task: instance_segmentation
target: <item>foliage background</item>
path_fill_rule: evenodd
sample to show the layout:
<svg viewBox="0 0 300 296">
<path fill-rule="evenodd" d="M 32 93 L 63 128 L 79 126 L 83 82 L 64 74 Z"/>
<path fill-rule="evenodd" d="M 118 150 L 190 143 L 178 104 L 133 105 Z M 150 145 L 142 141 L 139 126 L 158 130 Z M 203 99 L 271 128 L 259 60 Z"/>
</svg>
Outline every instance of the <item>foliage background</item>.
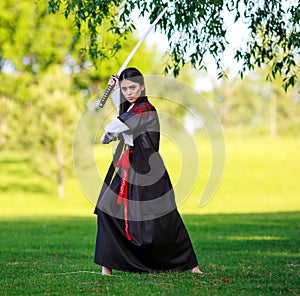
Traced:
<svg viewBox="0 0 300 296">
<path fill-rule="evenodd" d="M 0 167 L 1 180 L 0 187 L 1 210 L 0 214 L 1 240 L 1 288 L 4 295 L 49 294 L 53 291 L 62 296 L 63 288 L 67 286 L 73 294 L 86 289 L 94 293 L 117 293 L 118 289 L 124 289 L 120 280 L 96 280 L 87 284 L 91 280 L 84 275 L 73 278 L 56 276 L 49 281 L 49 274 L 63 273 L 85 268 L 87 260 L 92 261 L 94 226 L 93 205 L 81 192 L 74 174 L 72 159 L 72 146 L 73 134 L 79 117 L 96 96 L 101 95 L 111 74 L 116 73 L 137 40 L 136 36 L 129 32 L 126 39 L 120 41 L 121 50 L 108 60 L 99 59 L 98 69 L 93 66 L 85 50 L 89 37 L 84 31 L 78 36 L 71 19 L 66 20 L 64 16 L 45 14 L 46 3 L 38 1 L 38 7 L 30 1 L 3 0 L 0 4 Z M 151 276 L 147 278 L 128 275 L 121 275 L 126 283 L 133 283 L 128 292 L 135 290 L 152 293 L 169 292 L 195 293 L 202 289 L 207 293 L 247 295 L 250 290 L 253 295 L 284 293 L 297 294 L 299 258 L 299 209 L 300 117 L 299 84 L 283 92 L 280 78 L 271 82 L 264 81 L 268 69 L 263 69 L 245 73 L 243 81 L 239 77 L 217 79 L 211 77 L 213 88 L 201 94 L 213 108 L 222 124 L 226 142 L 226 167 L 221 185 L 209 204 L 201 209 L 198 204 L 210 165 L 210 150 L 201 130 L 197 131 L 203 174 L 190 195 L 179 208 L 195 241 L 197 250 L 204 253 L 200 263 L 209 276 L 196 282 L 186 275 L 161 277 Z M 161 75 L 164 69 L 162 61 L 165 57 L 154 47 L 148 47 L 144 43 L 130 64 L 140 68 L 145 75 Z M 161 152 L 171 177 L 175 184 L 181 169 L 178 165 L 178 152 L 166 137 L 162 137 Z M 106 172 L 113 148 L 95 143 L 95 156 L 100 172 Z M 206 75 L 204 71 L 195 71 L 185 65 L 177 79 L 196 87 Z M 155 103 L 158 110 L 166 111 L 184 122 L 185 113 L 164 101 Z M 99 35 L 103 37 L 103 44 L 115 44 L 114 34 L 107 33 L 107 24 L 103 23 Z M 183 96 L 182 103 L 190 109 L 198 104 Z M 94 271 L 92 262 L 88 270 Z"/>
</svg>

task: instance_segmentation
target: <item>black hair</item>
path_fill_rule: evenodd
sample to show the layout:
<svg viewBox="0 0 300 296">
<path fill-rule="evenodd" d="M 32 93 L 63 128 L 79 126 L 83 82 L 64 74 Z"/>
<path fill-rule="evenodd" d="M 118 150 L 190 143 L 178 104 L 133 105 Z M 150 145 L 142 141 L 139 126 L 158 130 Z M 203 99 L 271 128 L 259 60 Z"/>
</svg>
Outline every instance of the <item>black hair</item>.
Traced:
<svg viewBox="0 0 300 296">
<path fill-rule="evenodd" d="M 126 80 L 124 79 L 129 80 L 133 82 L 138 83 L 142 85 L 144 85 L 144 78 L 142 73 L 137 69 L 133 67 L 129 67 L 122 71 L 118 78 L 119 78 L 119 85 L 121 85 L 121 81 Z M 122 113 L 126 112 L 130 105 L 130 102 L 127 101 L 123 94 L 121 90 L 120 91 L 120 102 L 119 115 L 124 114 Z M 141 93 L 141 97 L 144 97 L 146 93 L 145 88 L 143 89 Z"/>
</svg>

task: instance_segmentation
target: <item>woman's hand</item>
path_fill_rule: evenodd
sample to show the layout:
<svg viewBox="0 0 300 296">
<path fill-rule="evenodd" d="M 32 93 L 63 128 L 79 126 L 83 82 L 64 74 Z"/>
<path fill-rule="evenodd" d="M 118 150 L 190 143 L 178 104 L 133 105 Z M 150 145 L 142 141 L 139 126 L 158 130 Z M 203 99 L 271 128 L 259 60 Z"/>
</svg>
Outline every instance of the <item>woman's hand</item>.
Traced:
<svg viewBox="0 0 300 296">
<path fill-rule="evenodd" d="M 116 133 L 111 133 L 107 132 L 109 133 L 104 133 L 101 139 L 101 143 L 106 144 L 108 144 L 113 141 L 117 140 L 118 136 L 118 134 Z"/>
<path fill-rule="evenodd" d="M 116 90 L 119 86 L 119 81 L 117 77 L 115 76 L 111 76 L 108 82 L 109 87 L 110 86 L 114 86 L 113 90 Z"/>
</svg>

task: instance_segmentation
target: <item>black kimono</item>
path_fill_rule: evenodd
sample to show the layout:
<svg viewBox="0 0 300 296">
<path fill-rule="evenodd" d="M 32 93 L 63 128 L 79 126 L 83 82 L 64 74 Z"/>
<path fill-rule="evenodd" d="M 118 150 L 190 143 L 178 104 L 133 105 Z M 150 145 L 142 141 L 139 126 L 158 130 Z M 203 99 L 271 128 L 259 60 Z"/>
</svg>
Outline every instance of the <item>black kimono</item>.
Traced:
<svg viewBox="0 0 300 296">
<path fill-rule="evenodd" d="M 176 207 L 174 193 L 170 179 L 163 162 L 158 152 L 160 135 L 158 117 L 155 109 L 148 101 L 147 97 L 142 97 L 137 100 L 132 108 L 117 118 L 128 128 L 124 133 L 132 135 L 133 145 L 126 145 L 126 149 L 116 165 L 116 172 L 111 183 L 108 187 L 104 183 L 95 211 L 98 216 L 98 229 L 96 242 L 94 262 L 108 268 L 124 271 L 135 272 L 186 271 L 196 267 L 198 263 L 189 236 Z"/>
</svg>

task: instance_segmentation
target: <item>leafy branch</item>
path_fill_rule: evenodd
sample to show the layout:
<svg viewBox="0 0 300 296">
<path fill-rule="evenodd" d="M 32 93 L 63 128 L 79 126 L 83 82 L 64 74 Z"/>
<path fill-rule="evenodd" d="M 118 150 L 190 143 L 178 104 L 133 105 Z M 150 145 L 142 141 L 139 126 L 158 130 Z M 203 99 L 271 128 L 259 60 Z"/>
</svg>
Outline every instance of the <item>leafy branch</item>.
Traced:
<svg viewBox="0 0 300 296">
<path fill-rule="evenodd" d="M 86 28 L 89 39 L 87 46 L 89 56 L 95 65 L 101 60 L 109 58 L 121 49 L 120 40 L 126 38 L 126 34 L 135 29 L 131 18 L 132 11 L 138 9 L 140 16 L 147 16 L 151 24 L 165 6 L 170 8 L 157 25 L 157 29 L 164 33 L 169 43 L 168 58 L 164 73 L 177 76 L 184 65 L 189 63 L 196 69 L 205 69 L 204 56 L 211 55 L 214 59 L 218 72 L 218 78 L 222 77 L 225 73 L 222 61 L 223 55 L 228 46 L 227 35 L 227 29 L 224 22 L 224 12 L 234 14 L 235 23 L 242 20 L 247 26 L 248 32 L 246 47 L 235 49 L 235 59 L 242 62 L 240 73 L 241 78 L 246 71 L 265 65 L 269 66 L 269 72 L 266 78 L 273 80 L 278 74 L 282 79 L 282 85 L 285 90 L 297 83 L 299 72 L 300 40 L 300 4 L 295 0 L 266 0 L 262 1 L 252 0 L 201 0 L 197 1 L 179 0 L 171 0 L 167 2 L 162 0 L 146 1 L 129 0 L 125 1 L 119 0 L 48 0 L 48 12 L 55 13 L 63 12 L 67 18 L 73 17 L 78 34 L 82 33 Z M 100 28 L 104 21 L 107 26 L 107 30 L 114 34 L 116 38 L 114 44 L 101 46 L 99 40 Z"/>
</svg>

